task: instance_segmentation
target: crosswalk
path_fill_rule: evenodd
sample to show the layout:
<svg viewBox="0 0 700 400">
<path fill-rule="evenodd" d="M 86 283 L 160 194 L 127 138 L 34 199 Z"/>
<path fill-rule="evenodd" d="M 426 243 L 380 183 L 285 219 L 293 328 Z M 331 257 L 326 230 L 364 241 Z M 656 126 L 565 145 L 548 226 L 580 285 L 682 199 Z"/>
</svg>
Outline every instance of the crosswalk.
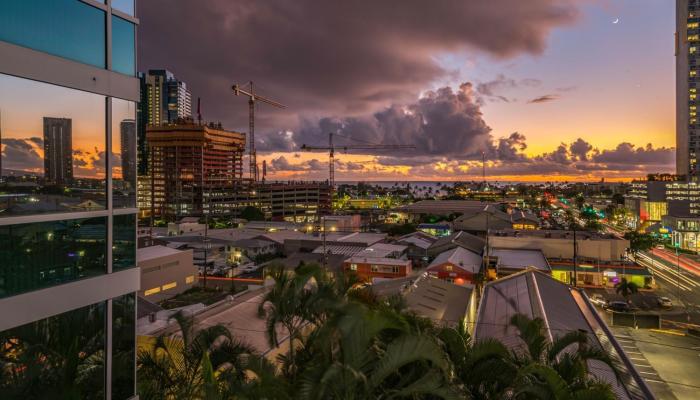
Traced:
<svg viewBox="0 0 700 400">
<path fill-rule="evenodd" d="M 646 357 L 638 348 L 634 339 L 623 330 L 615 330 L 615 337 L 639 373 L 655 393 L 664 392 L 670 394 L 671 392 L 666 382 L 661 378 L 657 372 L 651 365 Z M 667 395 L 664 399 L 669 398 Z M 657 389 L 664 388 L 661 390 Z"/>
</svg>

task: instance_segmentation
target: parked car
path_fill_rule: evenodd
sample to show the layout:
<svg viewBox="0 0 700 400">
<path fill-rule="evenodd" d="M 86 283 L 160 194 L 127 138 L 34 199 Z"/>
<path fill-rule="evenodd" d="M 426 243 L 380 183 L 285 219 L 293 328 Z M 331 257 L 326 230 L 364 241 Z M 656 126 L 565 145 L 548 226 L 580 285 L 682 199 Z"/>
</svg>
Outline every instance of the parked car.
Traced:
<svg viewBox="0 0 700 400">
<path fill-rule="evenodd" d="M 657 301 L 659 306 L 665 308 L 671 308 L 673 305 L 672 301 L 667 297 L 658 297 Z"/>
<path fill-rule="evenodd" d="M 595 305 L 603 307 L 607 305 L 607 300 L 600 294 L 594 294 L 589 298 L 591 302 Z"/>
<path fill-rule="evenodd" d="M 656 249 L 664 250 L 665 248 L 666 247 L 662 244 L 658 244 L 657 246 L 656 244 Z"/>
<path fill-rule="evenodd" d="M 631 309 L 628 303 L 627 303 L 623 301 L 613 301 L 606 304 L 606 310 L 617 312 L 629 312 Z"/>
</svg>

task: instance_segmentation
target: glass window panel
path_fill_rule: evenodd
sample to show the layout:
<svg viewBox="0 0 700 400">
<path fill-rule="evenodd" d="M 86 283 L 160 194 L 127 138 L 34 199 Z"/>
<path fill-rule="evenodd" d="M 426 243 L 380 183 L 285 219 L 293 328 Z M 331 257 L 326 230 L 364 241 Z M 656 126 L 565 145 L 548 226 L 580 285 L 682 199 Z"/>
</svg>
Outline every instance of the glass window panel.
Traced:
<svg viewBox="0 0 700 400">
<path fill-rule="evenodd" d="M 107 217 L 31 223 L 0 226 L 0 298 L 88 277 L 100 275 L 106 273 L 106 237 Z"/>
<path fill-rule="evenodd" d="M 134 16 L 134 0 L 112 0 L 111 4 L 113 9 L 115 9 L 125 13 L 131 16 Z"/>
<path fill-rule="evenodd" d="M 0 40 L 9 42 L 80 62 L 102 68 L 106 68 L 105 43 L 105 12 L 76 0 L 0 0 Z"/>
<path fill-rule="evenodd" d="M 105 132 L 106 104 L 104 96 L 11 76 L 0 74 L 0 178 L 0 217 L 33 214 L 102 210 L 106 208 L 105 161 L 106 136 Z"/>
<path fill-rule="evenodd" d="M 135 299 L 135 294 L 129 294 L 114 299 L 112 304 L 113 310 L 112 315 L 113 319 L 112 328 L 113 339 L 112 356 L 112 400 L 125 400 L 130 398 L 135 395 L 135 322 L 136 318 Z"/>
<path fill-rule="evenodd" d="M 136 131 L 136 103 L 120 99 L 112 98 L 112 148 L 113 208 L 119 208 L 136 207 L 136 164 L 137 160 L 136 149 L 137 136 Z"/>
<path fill-rule="evenodd" d="M 96 399 L 104 397 L 105 379 L 105 303 L 99 303 L 0 332 L 0 356 L 2 363 L 0 390 L 3 399 Z"/>
<path fill-rule="evenodd" d="M 127 215 L 115 215 L 113 218 L 113 248 L 112 253 L 113 257 L 112 270 L 115 271 L 135 267 L 136 263 L 136 214 L 129 214 Z"/>
<path fill-rule="evenodd" d="M 128 75 L 135 76 L 135 27 L 132 23 L 113 15 L 112 20 L 112 70 L 118 72 Z"/>
</svg>

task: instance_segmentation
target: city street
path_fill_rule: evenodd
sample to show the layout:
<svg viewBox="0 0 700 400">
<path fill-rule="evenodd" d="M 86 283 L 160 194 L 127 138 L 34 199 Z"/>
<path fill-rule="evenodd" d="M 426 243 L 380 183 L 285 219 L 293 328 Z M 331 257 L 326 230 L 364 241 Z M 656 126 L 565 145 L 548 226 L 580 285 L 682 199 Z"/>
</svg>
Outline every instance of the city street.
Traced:
<svg viewBox="0 0 700 400">
<path fill-rule="evenodd" d="M 700 388 L 697 383 L 697 377 L 700 372 L 700 339 L 649 330 L 613 327 L 612 331 L 632 362 L 655 394 L 658 399 L 663 400 L 677 399 L 682 400 L 690 400 L 698 398 L 697 394 Z"/>
<path fill-rule="evenodd" d="M 695 324 L 700 324 L 700 273 L 696 272 L 696 263 L 683 257 L 678 257 L 674 254 L 664 250 L 654 249 L 650 251 L 638 253 L 637 262 L 648 268 L 653 275 L 657 284 L 656 295 L 670 298 L 674 305 L 670 310 L 660 312 L 662 319 L 677 322 L 689 322 Z"/>
</svg>

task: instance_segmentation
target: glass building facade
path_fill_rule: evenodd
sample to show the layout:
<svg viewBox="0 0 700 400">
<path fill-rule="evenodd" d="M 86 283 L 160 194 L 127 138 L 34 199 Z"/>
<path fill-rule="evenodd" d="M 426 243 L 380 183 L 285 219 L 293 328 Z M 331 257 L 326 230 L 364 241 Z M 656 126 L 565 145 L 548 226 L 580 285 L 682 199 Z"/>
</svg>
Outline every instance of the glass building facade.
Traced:
<svg viewBox="0 0 700 400">
<path fill-rule="evenodd" d="M 139 82 L 136 76 L 136 33 L 135 0 L 0 0 L 0 317 L 0 399 L 108 399 L 123 400 L 136 398 L 135 338 L 136 300 L 140 276 L 136 266 L 137 103 L 139 99 Z"/>
</svg>

